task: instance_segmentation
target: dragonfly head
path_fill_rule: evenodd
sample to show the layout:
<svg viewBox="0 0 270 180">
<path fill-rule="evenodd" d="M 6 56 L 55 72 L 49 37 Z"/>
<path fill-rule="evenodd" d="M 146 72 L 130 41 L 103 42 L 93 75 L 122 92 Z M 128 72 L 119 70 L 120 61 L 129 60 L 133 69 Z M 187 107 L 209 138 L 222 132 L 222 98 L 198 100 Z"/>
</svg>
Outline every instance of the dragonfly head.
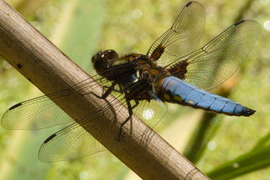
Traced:
<svg viewBox="0 0 270 180">
<path fill-rule="evenodd" d="M 99 74 L 105 71 L 110 68 L 112 64 L 115 60 L 119 59 L 119 57 L 117 53 L 113 50 L 108 50 L 104 51 L 101 51 L 97 53 L 97 54 L 92 57 L 92 62 L 97 73 Z"/>
</svg>

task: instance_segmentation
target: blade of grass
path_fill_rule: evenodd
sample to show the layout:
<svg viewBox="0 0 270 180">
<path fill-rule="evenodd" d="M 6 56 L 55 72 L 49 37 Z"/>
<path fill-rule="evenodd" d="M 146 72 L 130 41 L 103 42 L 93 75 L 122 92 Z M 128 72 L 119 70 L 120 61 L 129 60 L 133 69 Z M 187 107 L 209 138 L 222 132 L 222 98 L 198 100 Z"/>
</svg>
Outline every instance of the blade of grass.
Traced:
<svg viewBox="0 0 270 180">
<path fill-rule="evenodd" d="M 254 171 L 268 167 L 270 164 L 270 145 L 255 150 L 254 149 L 249 152 L 242 155 L 238 157 L 233 160 L 229 161 L 218 167 L 207 173 L 207 174 L 211 179 L 220 180 L 225 180 L 235 178 L 245 174 L 250 173 Z"/>
</svg>

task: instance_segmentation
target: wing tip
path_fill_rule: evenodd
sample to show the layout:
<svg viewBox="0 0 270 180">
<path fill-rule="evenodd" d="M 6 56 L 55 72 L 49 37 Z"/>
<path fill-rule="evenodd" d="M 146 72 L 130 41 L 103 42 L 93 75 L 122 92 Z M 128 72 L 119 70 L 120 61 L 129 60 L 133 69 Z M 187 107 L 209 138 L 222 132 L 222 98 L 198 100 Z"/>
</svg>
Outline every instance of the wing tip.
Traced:
<svg viewBox="0 0 270 180">
<path fill-rule="evenodd" d="M 46 139 L 43 144 L 46 144 L 55 137 L 57 136 L 55 132 L 54 134 L 53 134 Z"/>
<path fill-rule="evenodd" d="M 241 24 L 247 20 L 242 20 L 238 22 L 233 25 L 236 26 L 240 24 Z"/>
<path fill-rule="evenodd" d="M 185 6 L 187 7 L 191 5 L 191 4 L 195 2 L 192 1 L 188 2 Z"/>
<path fill-rule="evenodd" d="M 22 103 L 17 103 L 19 104 L 16 104 L 9 108 L 8 110 L 12 110 L 22 105 Z"/>
</svg>

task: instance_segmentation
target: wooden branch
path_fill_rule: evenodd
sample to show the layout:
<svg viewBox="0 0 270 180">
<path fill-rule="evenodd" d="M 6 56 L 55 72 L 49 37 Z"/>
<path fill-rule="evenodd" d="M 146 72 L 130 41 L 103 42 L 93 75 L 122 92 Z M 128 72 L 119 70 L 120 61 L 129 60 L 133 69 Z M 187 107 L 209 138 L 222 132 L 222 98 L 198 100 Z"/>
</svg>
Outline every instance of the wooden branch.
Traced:
<svg viewBox="0 0 270 180">
<path fill-rule="evenodd" d="M 69 58 L 47 39 L 4 1 L 0 0 L 0 55 L 38 88 L 45 93 L 49 93 L 70 87 L 88 78 L 90 78 L 88 74 L 79 67 Z M 109 144 L 114 140 L 108 138 L 116 131 L 107 131 L 103 133 L 105 138 L 95 135 L 103 128 L 97 124 L 93 130 L 89 133 L 95 137 L 116 156 L 124 163 L 128 166 L 143 179 L 196 179 L 200 180 L 209 179 L 184 157 L 174 149 L 164 140 L 160 136 L 150 129 L 139 119 L 134 116 L 129 124 L 123 130 L 124 134 L 131 134 L 131 136 L 127 136 L 123 145 L 117 148 L 111 149 Z M 97 108 L 97 102 L 102 103 L 105 102 L 95 99 L 88 99 L 81 94 L 79 103 L 72 105 L 81 107 L 83 113 L 87 114 L 85 107 L 93 108 Z M 77 112 L 72 112 L 69 107 L 65 107 L 59 102 L 54 102 L 59 106 L 73 118 L 77 120 L 78 116 Z M 126 112 L 116 112 L 117 116 L 115 126 L 119 128 L 119 124 L 124 120 L 121 118 Z M 110 122 L 109 118 L 105 116 L 101 116 L 99 120 Z M 109 99 L 114 98 L 110 96 Z"/>
</svg>

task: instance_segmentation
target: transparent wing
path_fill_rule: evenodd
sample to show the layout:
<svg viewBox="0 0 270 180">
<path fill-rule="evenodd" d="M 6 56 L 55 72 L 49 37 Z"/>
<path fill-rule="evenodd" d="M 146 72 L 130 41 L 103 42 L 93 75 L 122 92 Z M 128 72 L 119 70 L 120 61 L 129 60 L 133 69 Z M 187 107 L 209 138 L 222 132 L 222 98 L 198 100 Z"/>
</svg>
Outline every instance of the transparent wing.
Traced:
<svg viewBox="0 0 270 180">
<path fill-rule="evenodd" d="M 97 137 L 101 137 L 110 141 L 106 144 L 112 148 L 116 147 L 123 143 L 124 143 L 125 136 L 123 133 L 121 136 L 121 141 L 117 141 L 117 138 L 120 128 L 116 128 L 112 121 L 103 121 L 100 117 L 105 113 L 112 110 L 110 106 L 101 107 L 102 110 L 92 114 L 82 119 L 77 122 L 70 125 L 47 138 L 42 145 L 39 151 L 39 157 L 40 161 L 45 162 L 51 162 L 76 159 L 102 151 L 107 149 L 100 143 L 91 135 L 87 131 L 93 131 L 97 125 L 103 127 L 102 129 L 99 129 L 99 132 L 94 131 Z M 109 137 L 105 137 L 106 133 L 103 132 L 109 131 L 109 130 L 114 132 Z M 114 111 L 116 112 L 119 111 L 121 112 L 121 108 L 116 104 Z M 112 119 L 117 117 L 111 116 Z M 84 128 L 80 126 L 84 124 Z"/>
<path fill-rule="evenodd" d="M 150 90 L 148 92 L 151 97 L 151 100 L 149 101 L 145 100 L 141 100 L 139 101 L 139 105 L 135 108 L 133 109 L 133 113 L 145 122 L 148 126 L 152 128 L 159 123 L 159 122 L 164 116 L 166 114 L 167 108 L 166 104 L 162 101 Z M 134 101 L 133 103 L 135 103 Z"/>
<path fill-rule="evenodd" d="M 70 117 L 49 98 L 51 98 L 55 101 L 60 101 L 66 105 L 64 106 L 71 106 L 73 110 L 80 114 L 81 110 L 77 107 L 71 105 L 81 96 L 78 91 L 83 90 L 94 89 L 94 80 L 92 79 L 88 79 L 73 87 L 65 90 L 28 100 L 13 106 L 5 113 L 2 119 L 2 126 L 9 129 L 38 129 L 45 128 L 61 124 L 73 122 L 72 124 L 52 135 L 44 142 L 39 151 L 39 157 L 42 162 L 50 162 L 75 159 L 93 154 L 105 150 L 104 146 L 99 143 L 88 131 L 95 132 L 97 131 L 93 131 L 97 125 L 103 127 L 94 135 L 97 137 L 108 139 L 107 145 L 111 148 L 117 147 L 121 144 L 125 142 L 125 134 L 121 134 L 120 141 L 117 141 L 118 136 L 120 131 L 120 127 L 116 127 L 114 123 L 116 118 L 116 114 L 124 112 L 122 104 L 125 104 L 126 99 L 117 87 L 113 93 L 121 102 L 114 100 L 103 100 L 107 102 L 97 110 L 95 110 L 88 108 L 89 113 L 78 118 L 76 122 Z M 132 111 L 143 120 L 151 127 L 155 126 L 162 118 L 166 111 L 166 107 L 162 101 L 157 98 L 153 92 L 150 92 L 151 101 L 141 100 L 139 101 L 139 105 Z M 94 79 L 104 86 L 104 93 L 111 83 L 105 79 L 99 79 L 97 75 Z M 100 116 L 111 113 L 111 121 L 104 122 Z M 104 137 L 106 133 L 105 132 L 109 130 L 114 132 L 108 137 Z M 93 94 L 89 92 L 83 95 L 86 96 L 93 96 Z M 135 100 L 131 100 L 132 106 L 134 106 Z M 103 93 L 98 94 L 94 92 L 97 96 L 102 96 Z"/>
<path fill-rule="evenodd" d="M 78 124 L 74 123 L 69 126 L 65 128 L 50 136 L 42 145 L 39 151 L 39 157 L 40 161 L 45 162 L 52 162 L 59 161 L 76 159 L 82 157 L 96 153 L 107 149 L 103 146 L 91 135 L 83 128 Z M 121 141 L 115 141 L 115 143 L 116 143 Z"/>
<path fill-rule="evenodd" d="M 120 131 L 120 127 L 115 127 L 113 121 L 109 121 L 104 122 L 100 117 L 103 113 L 108 113 L 112 110 L 110 106 L 105 106 L 101 107 L 102 111 L 92 114 L 67 127 L 54 134 L 47 139 L 43 144 L 40 149 L 39 153 L 39 157 L 42 162 L 49 162 L 67 160 L 75 159 L 83 157 L 105 150 L 105 147 L 98 142 L 94 137 L 90 135 L 87 131 L 91 131 L 98 124 L 103 127 L 95 136 L 105 139 L 112 139 L 111 137 L 104 137 L 106 131 L 114 131 L 110 136 L 114 136 L 113 141 L 108 141 L 107 145 L 111 148 L 117 147 L 125 142 L 125 134 L 121 134 L 120 141 L 117 141 L 118 136 Z M 167 108 L 164 103 L 155 96 L 155 94 L 151 93 L 151 97 L 156 98 L 149 101 L 140 101 L 140 103 L 137 107 L 133 109 L 133 112 L 143 120 L 151 127 L 153 127 L 161 120 L 165 113 Z M 115 112 L 121 113 L 123 106 L 114 102 L 110 102 L 110 104 L 114 104 L 113 108 Z M 124 101 L 123 94 L 117 97 L 122 99 L 123 103 Z M 83 124 L 86 129 L 82 128 L 79 124 Z M 113 119 L 116 117 L 112 116 L 110 117 Z"/>
<path fill-rule="evenodd" d="M 90 87 L 93 88 L 93 79 L 88 79 L 79 83 L 73 87 L 60 91 L 42 96 L 25 101 L 17 104 L 8 109 L 3 116 L 1 120 L 2 126 L 7 129 L 40 129 L 54 126 L 67 123 L 74 122 L 71 117 L 70 117 L 50 99 L 60 102 L 64 102 L 65 106 L 69 106 L 75 102 L 78 98 L 79 94 L 75 93 L 81 89 L 86 89 Z M 93 77 L 99 82 L 99 76 Z M 77 111 L 76 106 L 74 110 Z"/>
<path fill-rule="evenodd" d="M 168 30 L 160 37 L 154 42 L 147 53 L 148 57 L 149 56 L 153 55 L 153 52 L 160 47 L 160 46 L 164 48 L 164 52 L 163 52 L 158 60 L 158 63 L 163 66 L 168 64 L 173 59 L 181 57 L 191 52 L 196 49 L 198 45 L 203 34 L 205 23 L 205 10 L 202 4 L 195 2 L 190 2 L 186 4 L 178 16 L 172 27 Z"/>
<path fill-rule="evenodd" d="M 180 58 L 175 58 L 173 62 L 165 67 L 172 73 L 172 74 L 199 88 L 207 90 L 214 88 L 221 84 L 231 76 L 238 68 L 240 64 L 245 58 L 249 53 L 253 47 L 257 39 L 260 32 L 260 26 L 257 22 L 250 20 L 245 21 L 241 21 L 231 26 L 216 37 L 207 44 L 201 48 L 187 55 Z"/>
</svg>

